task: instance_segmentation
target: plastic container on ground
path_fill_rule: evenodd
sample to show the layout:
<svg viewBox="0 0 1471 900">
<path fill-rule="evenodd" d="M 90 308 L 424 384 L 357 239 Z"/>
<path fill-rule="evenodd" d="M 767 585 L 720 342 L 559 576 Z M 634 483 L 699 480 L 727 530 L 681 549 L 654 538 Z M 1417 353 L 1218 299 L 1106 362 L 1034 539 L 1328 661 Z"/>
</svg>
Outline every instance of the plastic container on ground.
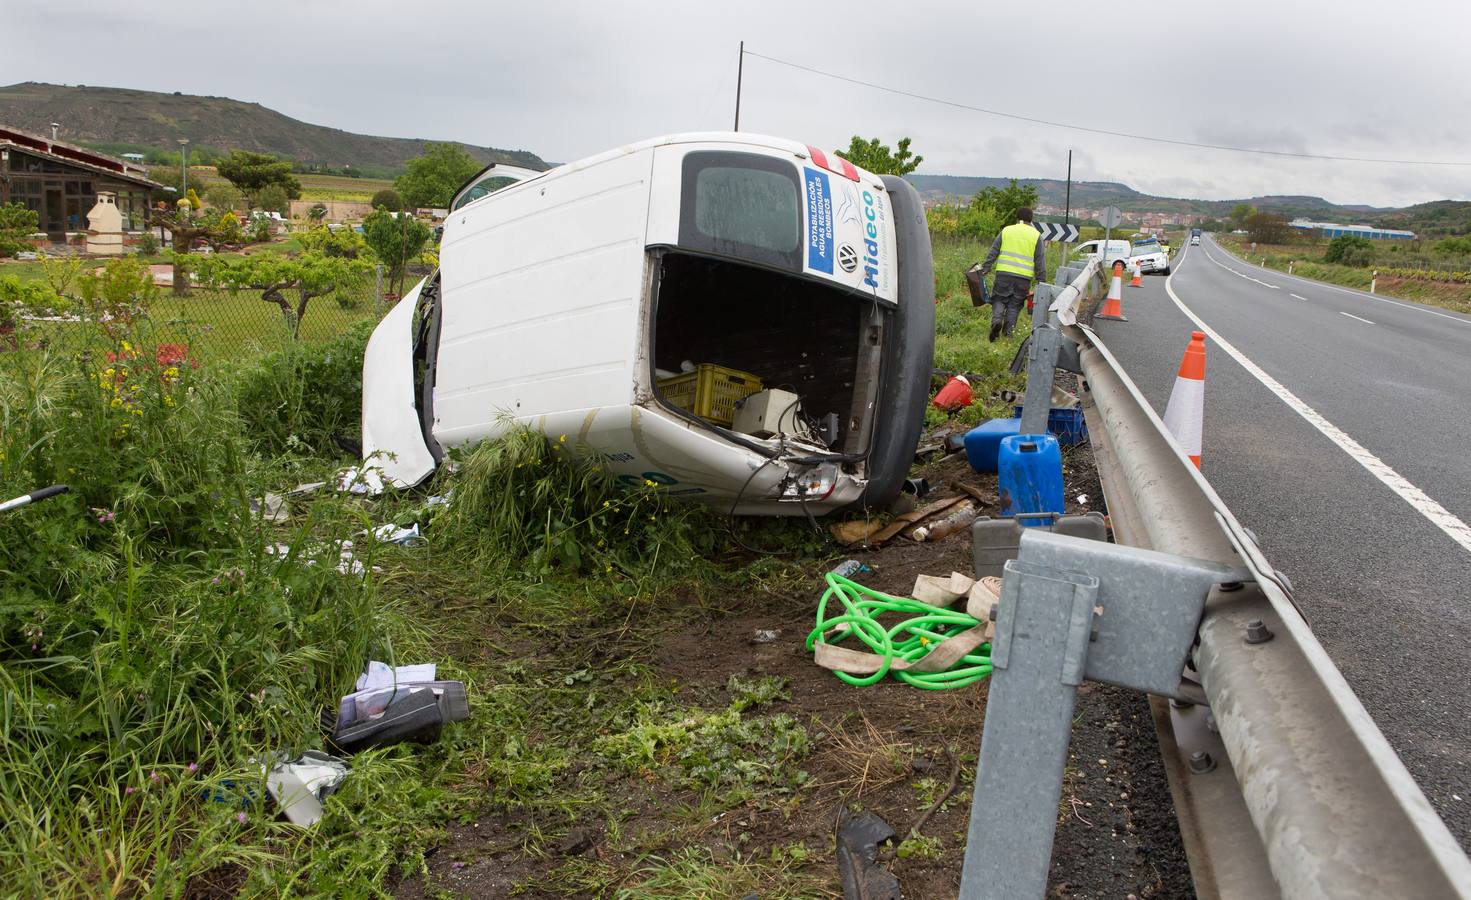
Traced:
<svg viewBox="0 0 1471 900">
<path fill-rule="evenodd" d="M 697 364 L 695 371 L 664 379 L 657 384 L 665 402 L 689 411 L 716 424 L 728 426 L 733 423 L 736 403 L 762 389 L 762 380 L 753 374 L 713 364 Z"/>
<path fill-rule="evenodd" d="M 1072 446 L 1088 440 L 1088 432 L 1082 408 L 1066 408 L 1054 407 L 1049 410 L 1047 431 L 1057 437 L 1061 446 Z M 1015 413 L 1018 418 L 1022 416 L 1023 410 L 1022 406 L 1015 406 Z"/>
<path fill-rule="evenodd" d="M 1001 441 L 1005 438 L 1019 433 L 1020 417 L 1004 419 L 992 419 L 977 426 L 965 434 L 963 441 L 969 463 L 974 471 L 981 472 L 995 472 L 998 468 L 998 458 Z"/>
<path fill-rule="evenodd" d="M 1050 434 L 1018 435 L 1003 438 L 998 455 L 998 487 L 1001 503 L 1001 515 L 1007 517 L 1030 513 L 1062 513 L 1064 509 L 1064 490 L 1060 448 L 1057 438 Z M 1031 526 L 1051 524 L 1048 518 L 1018 518 L 1021 524 Z"/>
</svg>

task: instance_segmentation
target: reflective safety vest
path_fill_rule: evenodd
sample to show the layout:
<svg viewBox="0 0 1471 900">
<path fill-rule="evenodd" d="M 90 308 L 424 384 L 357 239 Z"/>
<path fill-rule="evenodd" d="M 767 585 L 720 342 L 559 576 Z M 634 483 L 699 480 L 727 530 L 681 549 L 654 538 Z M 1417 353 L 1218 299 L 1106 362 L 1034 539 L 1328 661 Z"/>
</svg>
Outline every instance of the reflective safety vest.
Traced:
<svg viewBox="0 0 1471 900">
<path fill-rule="evenodd" d="M 1034 276 L 1035 250 L 1040 237 L 1039 231 L 1029 223 L 1019 222 L 1003 228 L 1001 235 L 1001 244 L 995 267 L 995 272 L 1002 272 L 1030 279 Z"/>
</svg>

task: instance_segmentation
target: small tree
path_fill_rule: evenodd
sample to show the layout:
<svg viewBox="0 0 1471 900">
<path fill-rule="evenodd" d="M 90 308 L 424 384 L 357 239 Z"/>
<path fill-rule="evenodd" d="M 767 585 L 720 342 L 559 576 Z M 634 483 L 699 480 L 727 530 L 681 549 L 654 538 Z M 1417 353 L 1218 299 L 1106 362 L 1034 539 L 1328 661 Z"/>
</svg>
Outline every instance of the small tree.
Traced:
<svg viewBox="0 0 1471 900">
<path fill-rule="evenodd" d="M 229 182 L 212 184 L 207 187 L 204 193 L 204 199 L 207 205 L 219 210 L 232 210 L 237 208 L 243 200 L 243 194 Z"/>
<path fill-rule="evenodd" d="M 376 210 L 365 218 L 363 235 L 368 245 L 388 269 L 391 288 L 395 294 L 402 294 L 404 278 L 407 266 L 424 248 L 432 235 L 429 227 L 406 214 L 395 214 L 382 210 Z"/>
<path fill-rule="evenodd" d="M 1245 228 L 1247 220 L 1256 213 L 1256 209 L 1250 205 L 1245 203 L 1241 203 L 1234 206 L 1228 217 L 1229 222 L 1236 228 Z"/>
<path fill-rule="evenodd" d="M 328 210 L 324 203 L 318 202 L 309 208 L 307 215 L 308 219 L 315 223 L 321 222 L 326 216 Z"/>
<path fill-rule="evenodd" d="M 849 147 L 845 150 L 837 151 L 837 155 L 874 174 L 889 174 L 902 176 L 915 170 L 923 162 L 923 156 L 913 156 L 909 149 L 911 141 L 908 137 L 900 139 L 897 145 L 897 151 L 892 151 L 876 137 L 866 141 L 855 134 L 851 139 Z"/>
<path fill-rule="evenodd" d="M 327 256 L 351 259 L 366 258 L 370 255 L 368 246 L 362 234 L 351 228 L 344 228 L 333 229 L 324 224 L 317 224 L 306 230 L 298 233 L 296 237 L 304 250 L 319 252 Z"/>
<path fill-rule="evenodd" d="M 216 232 L 218 221 L 209 219 L 193 208 L 187 200 L 181 200 L 173 208 L 162 204 L 151 210 L 148 224 L 152 227 L 162 227 L 168 230 L 172 236 L 173 294 L 180 295 L 186 294 L 189 286 L 189 272 L 192 267 L 189 258 L 191 249 L 195 242 L 202 239 L 213 245 L 219 241 Z"/>
<path fill-rule="evenodd" d="M 485 166 L 457 144 L 428 142 L 423 155 L 407 162 L 405 174 L 395 180 L 394 187 L 407 207 L 447 207 L 455 192 Z"/>
<path fill-rule="evenodd" d="M 39 217 L 37 212 L 19 202 L 0 206 L 0 257 L 14 257 L 17 253 L 31 249 L 28 238 L 39 228 Z"/>
<path fill-rule="evenodd" d="M 1341 235 L 1330 240 L 1324 255 L 1325 262 L 1358 267 L 1366 267 L 1372 264 L 1374 259 L 1374 247 L 1369 239 L 1358 235 Z"/>
<path fill-rule="evenodd" d="M 116 338 L 125 332 L 127 327 L 145 312 L 145 306 L 157 296 L 158 291 L 148 266 L 134 258 L 110 259 L 102 269 L 92 271 L 79 282 L 83 303 L 93 318 L 100 323 L 110 336 Z"/>
<path fill-rule="evenodd" d="M 404 200 L 394 189 L 386 188 L 375 193 L 371 199 L 371 205 L 377 209 L 383 209 L 393 212 L 403 211 L 404 207 Z"/>
<path fill-rule="evenodd" d="M 987 187 L 978 192 L 972 200 L 971 207 L 976 209 L 987 208 L 993 209 L 1000 219 L 1000 224 L 997 229 L 1013 223 L 1017 220 L 1017 211 L 1023 207 L 1035 208 L 1038 201 L 1038 191 L 1034 185 L 1023 185 L 1013 178 L 1006 187 Z"/>
<path fill-rule="evenodd" d="M 320 252 L 308 251 L 292 258 L 273 254 L 258 254 L 240 258 L 214 257 L 204 261 L 199 268 L 200 279 L 211 286 L 234 290 L 259 290 L 262 300 L 279 306 L 293 337 L 299 336 L 301 323 L 312 299 L 330 294 L 342 288 L 345 283 L 369 270 L 371 266 L 365 261 L 326 256 Z M 295 293 L 294 300 L 287 292 Z"/>
<path fill-rule="evenodd" d="M 258 194 L 269 186 L 278 187 L 285 192 L 287 199 L 300 198 L 301 188 L 300 181 L 291 174 L 292 164 L 273 155 L 242 150 L 234 150 L 227 159 L 219 160 L 216 167 L 219 175 L 232 183 L 235 187 L 249 196 L 256 197 L 259 205 Z"/>
<path fill-rule="evenodd" d="M 285 214 L 288 210 L 290 198 L 286 190 L 278 185 L 270 184 L 259 190 L 255 195 L 255 205 L 261 209 Z"/>
<path fill-rule="evenodd" d="M 1251 241 L 1261 244 L 1284 244 L 1291 238 L 1292 230 L 1286 218 L 1278 214 L 1257 212 L 1248 217 L 1244 223 Z"/>
</svg>

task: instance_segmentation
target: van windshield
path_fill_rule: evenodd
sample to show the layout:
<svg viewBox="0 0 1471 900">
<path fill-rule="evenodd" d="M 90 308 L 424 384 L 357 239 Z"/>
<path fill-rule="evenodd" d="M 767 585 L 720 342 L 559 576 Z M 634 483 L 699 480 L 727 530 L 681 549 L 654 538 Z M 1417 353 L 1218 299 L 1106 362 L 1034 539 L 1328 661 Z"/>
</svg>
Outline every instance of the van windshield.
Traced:
<svg viewBox="0 0 1471 900">
<path fill-rule="evenodd" d="M 754 154 L 718 152 L 697 152 L 688 154 L 684 161 L 681 207 L 680 246 L 801 270 L 802 213 L 795 167 L 783 160 Z"/>
</svg>

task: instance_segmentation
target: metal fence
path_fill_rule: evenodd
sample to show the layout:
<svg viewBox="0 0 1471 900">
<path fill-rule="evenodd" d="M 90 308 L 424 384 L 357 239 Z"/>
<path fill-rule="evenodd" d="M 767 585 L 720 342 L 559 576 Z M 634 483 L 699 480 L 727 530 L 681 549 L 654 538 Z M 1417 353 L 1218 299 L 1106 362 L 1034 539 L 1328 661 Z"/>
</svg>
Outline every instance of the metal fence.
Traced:
<svg viewBox="0 0 1471 900">
<path fill-rule="evenodd" d="M 110 306 L 85 303 L 70 290 L 59 304 L 34 305 L 10 304 L 8 317 L 13 330 L 0 328 L 0 351 L 74 350 L 114 341 L 125 332 L 150 345 L 183 345 L 192 357 L 203 360 L 240 360 L 281 349 L 294 343 L 329 340 L 360 322 L 378 320 L 394 302 L 384 272 L 371 270 L 345 278 L 328 293 L 304 298 L 299 290 L 287 287 L 274 298 L 252 289 L 231 290 L 194 286 L 179 294 L 168 285 L 159 286 L 157 295 L 135 305 Z"/>
</svg>

